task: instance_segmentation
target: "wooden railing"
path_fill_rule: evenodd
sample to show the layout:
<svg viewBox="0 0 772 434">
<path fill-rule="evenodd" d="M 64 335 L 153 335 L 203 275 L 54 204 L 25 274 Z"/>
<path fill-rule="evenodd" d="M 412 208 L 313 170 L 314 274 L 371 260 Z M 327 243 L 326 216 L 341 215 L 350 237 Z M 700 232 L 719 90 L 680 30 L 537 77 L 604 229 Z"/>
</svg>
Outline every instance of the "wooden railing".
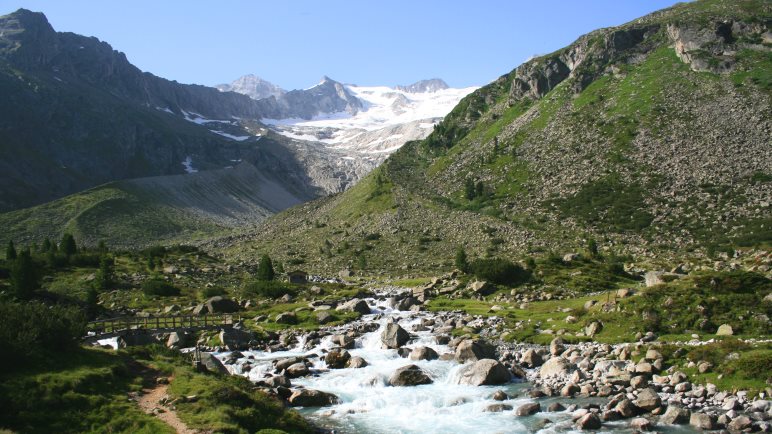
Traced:
<svg viewBox="0 0 772 434">
<path fill-rule="evenodd" d="M 87 325 L 87 331 L 97 336 L 107 334 L 130 330 L 153 330 L 187 328 L 213 328 L 225 325 L 232 325 L 241 320 L 240 315 L 230 314 L 209 314 L 207 315 L 188 315 L 168 316 L 146 317 L 123 317 L 89 322 Z"/>
</svg>

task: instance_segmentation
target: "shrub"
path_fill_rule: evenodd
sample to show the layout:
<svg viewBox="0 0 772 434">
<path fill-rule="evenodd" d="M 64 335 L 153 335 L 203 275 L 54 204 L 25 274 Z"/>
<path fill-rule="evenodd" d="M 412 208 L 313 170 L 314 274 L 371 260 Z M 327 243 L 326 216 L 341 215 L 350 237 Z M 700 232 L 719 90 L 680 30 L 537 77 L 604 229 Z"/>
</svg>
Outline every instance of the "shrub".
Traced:
<svg viewBox="0 0 772 434">
<path fill-rule="evenodd" d="M 84 313 L 79 308 L 59 305 L 50 306 L 37 302 L 30 302 L 20 303 L 0 301 L 0 346 L 8 357 L 0 357 L 0 368 L 5 369 L 12 369 L 24 366 L 24 362 L 31 360 L 36 360 L 48 354 L 69 350 L 77 348 L 79 340 L 85 333 L 85 327 L 86 319 Z"/>
<path fill-rule="evenodd" d="M 161 279 L 156 278 L 145 281 L 142 285 L 142 289 L 145 295 L 150 296 L 175 296 L 180 294 L 180 290 L 174 286 L 172 284 Z"/>
<path fill-rule="evenodd" d="M 731 375 L 733 374 L 748 379 L 759 380 L 768 383 L 772 378 L 772 350 L 754 350 L 744 353 L 742 353 L 738 359 L 733 361 L 727 361 L 722 368 L 723 373 Z"/>
<path fill-rule="evenodd" d="M 280 282 L 272 281 L 256 280 L 249 283 L 244 287 L 244 291 L 247 295 L 266 298 L 278 298 L 288 294 L 294 294 L 295 291 L 290 287 Z"/>
<path fill-rule="evenodd" d="M 472 262 L 469 267 L 472 273 L 479 278 L 497 284 L 514 285 L 527 281 L 531 274 L 520 266 L 508 260 L 499 258 L 491 258 L 489 259 L 478 259 Z"/>
<path fill-rule="evenodd" d="M 215 286 L 211 287 L 207 287 L 200 291 L 203 298 L 209 298 L 217 296 L 222 296 L 226 295 L 226 290 L 223 288 L 218 286 Z"/>
</svg>

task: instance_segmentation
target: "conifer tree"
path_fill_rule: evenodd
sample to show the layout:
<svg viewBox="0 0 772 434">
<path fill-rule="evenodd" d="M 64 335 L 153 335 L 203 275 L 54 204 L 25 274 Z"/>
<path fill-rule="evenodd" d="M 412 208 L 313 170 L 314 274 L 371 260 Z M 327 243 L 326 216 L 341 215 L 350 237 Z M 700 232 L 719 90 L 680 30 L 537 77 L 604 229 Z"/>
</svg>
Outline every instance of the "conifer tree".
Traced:
<svg viewBox="0 0 772 434">
<path fill-rule="evenodd" d="M 39 286 L 39 275 L 37 267 L 28 251 L 22 251 L 18 256 L 11 269 L 11 283 L 17 297 L 21 299 L 27 299 L 31 298 L 34 292 Z"/>
<path fill-rule="evenodd" d="M 8 244 L 6 252 L 6 260 L 8 261 L 12 261 L 17 259 L 17 252 L 14 245 L 13 241 L 9 241 Z"/>
<path fill-rule="evenodd" d="M 275 270 L 274 270 L 271 258 L 265 253 L 261 258 L 259 264 L 256 279 L 264 281 L 270 281 L 274 280 L 275 276 Z"/>
</svg>

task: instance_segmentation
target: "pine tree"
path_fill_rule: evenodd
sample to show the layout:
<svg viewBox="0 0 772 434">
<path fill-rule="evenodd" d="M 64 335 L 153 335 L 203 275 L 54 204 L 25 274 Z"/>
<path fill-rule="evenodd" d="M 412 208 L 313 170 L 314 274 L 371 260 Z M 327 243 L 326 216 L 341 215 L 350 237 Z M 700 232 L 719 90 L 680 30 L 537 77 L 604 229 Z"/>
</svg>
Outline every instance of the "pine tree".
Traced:
<svg viewBox="0 0 772 434">
<path fill-rule="evenodd" d="M 60 246 L 61 251 L 68 257 L 69 257 L 77 253 L 77 247 L 74 238 L 71 234 L 64 234 Z"/>
<path fill-rule="evenodd" d="M 589 253 L 592 258 L 597 258 L 599 254 L 598 246 L 596 241 L 593 239 L 589 239 L 588 242 L 587 248 Z"/>
<path fill-rule="evenodd" d="M 276 274 L 281 275 L 285 273 L 285 270 L 282 263 L 280 261 L 276 261 L 278 262 L 275 262 L 275 270 Z"/>
<path fill-rule="evenodd" d="M 483 196 L 484 192 L 484 185 L 482 181 L 478 181 L 476 185 L 475 186 L 475 197 L 479 197 Z"/>
<path fill-rule="evenodd" d="M 467 255 L 463 247 L 459 245 L 456 252 L 455 261 L 455 267 L 462 271 L 467 272 L 469 267 Z"/>
<path fill-rule="evenodd" d="M 257 274 L 257 279 L 263 281 L 270 281 L 274 280 L 275 276 L 275 271 L 270 257 L 265 253 L 261 258 L 259 264 Z"/>
<path fill-rule="evenodd" d="M 28 251 L 22 251 L 18 256 L 13 265 L 11 271 L 11 281 L 12 287 L 15 292 L 17 297 L 21 299 L 27 299 L 31 298 L 35 290 L 39 289 L 39 276 L 37 267 Z"/>
<path fill-rule="evenodd" d="M 467 200 L 473 200 L 475 197 L 475 186 L 474 182 L 471 178 L 467 178 L 465 182 L 465 196 Z"/>
<path fill-rule="evenodd" d="M 102 240 L 100 240 L 98 244 L 97 249 L 98 252 L 103 254 L 108 252 L 108 249 L 104 241 Z"/>
<path fill-rule="evenodd" d="M 98 291 L 92 287 L 87 290 L 86 299 L 86 308 L 88 316 L 91 319 L 95 318 L 99 308 L 98 303 Z"/>
<path fill-rule="evenodd" d="M 114 262 L 113 258 L 106 256 L 101 258 L 98 271 L 97 271 L 95 280 L 94 280 L 96 288 L 104 291 L 109 289 L 113 284 L 113 270 Z"/>
<path fill-rule="evenodd" d="M 8 261 L 12 261 L 17 259 L 17 252 L 14 245 L 13 241 L 9 241 L 8 244 L 6 252 L 6 260 Z"/>
</svg>

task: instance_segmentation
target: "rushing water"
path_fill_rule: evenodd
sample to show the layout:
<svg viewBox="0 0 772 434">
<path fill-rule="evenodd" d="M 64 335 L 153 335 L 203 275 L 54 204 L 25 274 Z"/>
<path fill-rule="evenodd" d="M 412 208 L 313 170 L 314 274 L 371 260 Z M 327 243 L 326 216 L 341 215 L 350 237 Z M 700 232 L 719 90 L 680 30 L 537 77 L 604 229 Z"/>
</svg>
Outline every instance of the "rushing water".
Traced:
<svg viewBox="0 0 772 434">
<path fill-rule="evenodd" d="M 293 385 L 333 393 L 341 399 L 341 404 L 328 407 L 299 409 L 303 415 L 320 426 L 347 433 L 487 433 L 564 432 L 574 430 L 569 412 L 548 413 L 545 408 L 556 399 L 540 400 L 543 412 L 530 417 L 517 417 L 512 410 L 491 413 L 485 409 L 492 404 L 507 404 L 515 408 L 532 400 L 521 393 L 528 385 L 524 383 L 511 383 L 501 386 L 470 386 L 458 384 L 458 372 L 462 365 L 454 361 L 413 361 L 400 357 L 396 350 L 382 349 L 380 336 L 387 321 L 394 320 L 417 337 L 405 347 L 428 346 L 440 354 L 452 352 L 448 346 L 437 344 L 433 334 L 428 331 L 412 332 L 412 325 L 433 314 L 394 311 L 384 308 L 374 310 L 380 317 L 374 314 L 363 317 L 363 321 L 376 321 L 381 325 L 377 331 L 364 334 L 356 339 L 356 349 L 348 350 L 351 355 L 363 357 L 370 364 L 365 368 L 328 370 L 323 360 L 323 351 L 335 346 L 328 336 L 313 348 L 305 350 L 303 341 L 292 351 L 271 353 L 252 351 L 241 352 L 254 359 L 242 359 L 228 368 L 235 374 L 247 375 L 253 382 L 262 379 L 273 370 L 272 361 L 286 357 L 317 354 L 322 357 L 309 359 L 314 361 L 312 375 L 292 380 Z M 397 368 L 413 363 L 432 376 L 433 384 L 408 387 L 390 387 L 387 380 Z M 630 432 L 624 422 L 604 425 L 605 431 Z M 491 397 L 499 389 L 516 398 L 500 402 L 494 401 Z M 563 399 L 564 404 L 586 404 L 590 399 Z M 247 361 L 254 367 L 247 373 L 242 374 L 241 365 Z M 375 306 L 376 300 L 367 300 L 371 307 Z M 548 419 L 552 422 L 545 425 L 544 419 Z M 217 356 L 227 357 L 226 352 Z"/>
</svg>

